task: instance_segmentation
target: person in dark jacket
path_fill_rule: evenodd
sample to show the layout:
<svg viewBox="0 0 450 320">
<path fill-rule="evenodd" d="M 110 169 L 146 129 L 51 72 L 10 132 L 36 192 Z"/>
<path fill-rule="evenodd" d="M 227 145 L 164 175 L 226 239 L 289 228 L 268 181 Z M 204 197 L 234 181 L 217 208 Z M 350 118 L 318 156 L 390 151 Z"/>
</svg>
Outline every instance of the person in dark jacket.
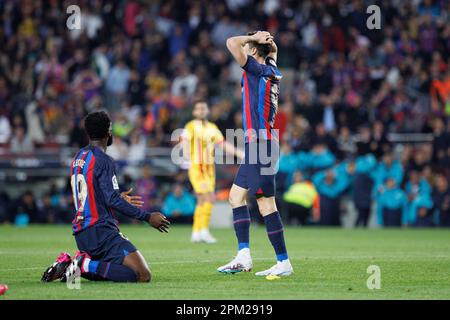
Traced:
<svg viewBox="0 0 450 320">
<path fill-rule="evenodd" d="M 371 176 L 371 173 L 375 168 L 377 164 L 376 159 L 372 154 L 368 154 L 363 156 L 359 156 L 356 160 L 355 169 L 355 173 L 353 183 L 353 200 L 356 208 L 358 212 L 358 216 L 355 222 L 355 226 L 360 226 L 367 227 L 371 211 L 372 197 L 373 180 Z"/>
<path fill-rule="evenodd" d="M 439 227 L 450 227 L 450 191 L 449 184 L 447 178 L 444 174 L 440 173 L 435 176 L 435 187 L 433 193 L 433 197 L 434 209 L 437 210 L 439 219 Z"/>
<path fill-rule="evenodd" d="M 34 195 L 31 191 L 26 191 L 17 202 L 16 207 L 14 222 L 19 225 L 25 225 L 28 223 L 40 223 L 46 221 L 42 221 L 42 217 L 40 216 L 40 212 L 37 206 Z"/>
</svg>

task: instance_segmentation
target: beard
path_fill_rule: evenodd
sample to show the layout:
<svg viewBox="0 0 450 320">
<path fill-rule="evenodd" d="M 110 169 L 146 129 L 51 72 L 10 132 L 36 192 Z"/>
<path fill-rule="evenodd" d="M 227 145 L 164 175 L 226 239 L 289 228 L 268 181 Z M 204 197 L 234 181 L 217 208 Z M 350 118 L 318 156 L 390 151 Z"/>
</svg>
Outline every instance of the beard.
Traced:
<svg viewBox="0 0 450 320">
<path fill-rule="evenodd" d="M 113 136 L 111 136 L 113 135 L 109 136 L 107 143 L 107 146 L 111 146 L 113 143 Z"/>
</svg>

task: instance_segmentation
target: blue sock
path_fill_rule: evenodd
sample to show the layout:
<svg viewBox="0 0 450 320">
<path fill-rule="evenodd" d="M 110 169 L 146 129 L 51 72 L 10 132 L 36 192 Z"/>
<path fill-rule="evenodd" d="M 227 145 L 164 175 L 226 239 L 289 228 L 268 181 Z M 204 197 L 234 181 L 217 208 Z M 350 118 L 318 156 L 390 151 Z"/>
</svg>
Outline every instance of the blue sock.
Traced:
<svg viewBox="0 0 450 320">
<path fill-rule="evenodd" d="M 288 259 L 288 256 L 285 244 L 283 226 L 279 212 L 276 211 L 264 217 L 264 220 L 268 236 L 275 251 L 276 255 L 278 261 L 282 261 Z"/>
<path fill-rule="evenodd" d="M 130 268 L 124 265 L 116 264 L 108 262 L 98 261 L 91 261 L 89 267 L 89 273 L 91 273 L 91 265 L 93 262 L 97 264 L 96 269 L 94 273 L 102 278 L 110 280 L 116 282 L 137 282 L 137 276 L 135 272 Z"/>
<path fill-rule="evenodd" d="M 249 237 L 250 219 L 250 215 L 248 209 L 246 205 L 237 208 L 233 208 L 233 222 L 236 235 L 238 242 L 238 251 L 245 248 L 249 248 Z"/>
</svg>

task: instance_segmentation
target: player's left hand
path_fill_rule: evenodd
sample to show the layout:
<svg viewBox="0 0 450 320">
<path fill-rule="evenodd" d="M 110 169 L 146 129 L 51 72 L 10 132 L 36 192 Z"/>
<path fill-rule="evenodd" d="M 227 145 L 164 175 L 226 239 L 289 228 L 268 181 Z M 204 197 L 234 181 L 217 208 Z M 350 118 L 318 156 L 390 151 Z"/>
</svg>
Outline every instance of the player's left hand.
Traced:
<svg viewBox="0 0 450 320">
<path fill-rule="evenodd" d="M 162 213 L 158 212 L 153 212 L 150 216 L 149 221 L 148 221 L 151 226 L 162 232 L 168 233 L 168 231 L 170 223 L 167 219 Z"/>
<path fill-rule="evenodd" d="M 138 207 L 142 207 L 144 203 L 141 196 L 131 196 L 130 193 L 131 193 L 133 189 L 131 187 L 128 191 L 124 192 L 121 193 L 122 198 L 132 205 Z"/>
</svg>

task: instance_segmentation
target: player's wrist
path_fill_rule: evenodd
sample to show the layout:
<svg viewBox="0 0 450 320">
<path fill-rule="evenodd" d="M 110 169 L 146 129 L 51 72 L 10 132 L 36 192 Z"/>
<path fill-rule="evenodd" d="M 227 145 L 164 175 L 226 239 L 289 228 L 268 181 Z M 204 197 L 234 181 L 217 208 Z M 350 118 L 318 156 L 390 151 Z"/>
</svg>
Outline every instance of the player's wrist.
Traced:
<svg viewBox="0 0 450 320">
<path fill-rule="evenodd" d="M 150 223 L 150 219 L 152 214 L 152 212 L 145 212 L 144 214 L 143 221 L 147 221 L 145 222 Z"/>
<path fill-rule="evenodd" d="M 247 35 L 244 45 L 250 42 L 255 42 L 257 41 L 257 37 L 254 36 L 256 35 L 249 35 L 248 37 Z"/>
</svg>

